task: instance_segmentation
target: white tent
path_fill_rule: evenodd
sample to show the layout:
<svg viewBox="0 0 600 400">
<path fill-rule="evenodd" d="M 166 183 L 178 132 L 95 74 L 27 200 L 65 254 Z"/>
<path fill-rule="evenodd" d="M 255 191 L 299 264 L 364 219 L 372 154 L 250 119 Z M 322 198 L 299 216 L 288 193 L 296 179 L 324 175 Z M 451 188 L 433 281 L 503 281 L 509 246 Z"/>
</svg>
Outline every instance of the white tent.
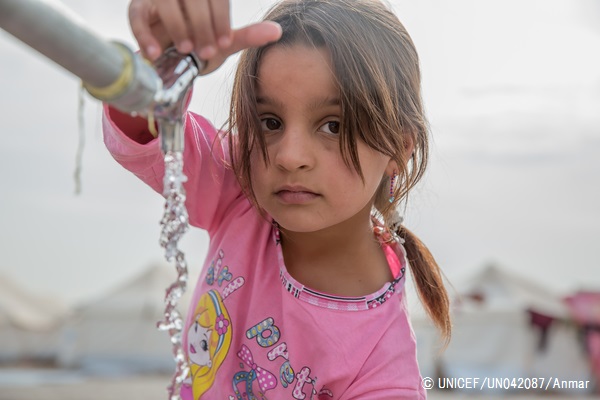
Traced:
<svg viewBox="0 0 600 400">
<path fill-rule="evenodd" d="M 549 289 L 523 277 L 509 271 L 495 264 L 488 264 L 461 282 L 458 282 L 456 288 L 460 297 L 454 304 L 457 312 L 464 311 L 468 308 L 481 308 L 499 310 L 532 309 L 543 314 L 563 319 L 570 318 L 570 312 L 561 295 Z"/>
<path fill-rule="evenodd" d="M 66 366 L 80 366 L 97 372 L 140 371 L 173 371 L 175 365 L 172 357 L 170 340 L 167 332 L 159 331 L 156 327 L 157 321 L 163 319 L 165 290 L 175 279 L 176 275 L 174 267 L 165 263 L 152 265 L 135 278 L 98 299 L 82 306 L 76 311 L 74 316 L 63 332 L 63 342 L 60 363 Z M 178 309 L 184 316 L 190 301 L 192 289 L 195 285 L 195 279 L 190 278 L 187 291 L 179 303 Z"/>
<path fill-rule="evenodd" d="M 67 317 L 67 306 L 55 297 L 30 293 L 5 276 L 0 276 L 0 361 L 14 361 L 26 359 L 52 359 L 56 357 L 60 334 L 60 327 Z"/>
<path fill-rule="evenodd" d="M 487 265 L 467 279 L 454 285 L 460 297 L 453 300 L 453 325 L 452 340 L 445 352 L 438 356 L 431 349 L 439 348 L 438 339 L 431 324 L 416 320 L 414 324 L 420 354 L 426 358 L 423 363 L 430 374 L 436 373 L 449 378 L 481 378 L 480 383 L 485 378 L 513 378 L 553 377 L 562 380 L 592 380 L 587 357 L 579 339 L 578 327 L 571 321 L 568 310 L 560 295 L 495 265 Z M 544 329 L 532 324 L 534 314 L 540 316 L 547 323 Z M 588 392 L 595 386 L 590 383 Z M 577 389 L 577 393 L 584 393 L 582 389 Z M 431 362 L 431 358 L 435 359 L 435 366 Z"/>
</svg>

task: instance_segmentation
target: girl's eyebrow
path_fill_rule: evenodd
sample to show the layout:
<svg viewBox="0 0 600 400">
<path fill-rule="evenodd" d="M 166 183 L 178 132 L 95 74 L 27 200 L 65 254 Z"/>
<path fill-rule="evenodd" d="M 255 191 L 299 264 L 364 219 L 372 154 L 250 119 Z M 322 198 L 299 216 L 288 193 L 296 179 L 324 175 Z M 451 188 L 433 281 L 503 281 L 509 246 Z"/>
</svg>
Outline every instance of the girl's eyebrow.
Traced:
<svg viewBox="0 0 600 400">
<path fill-rule="evenodd" d="M 311 111 L 317 110 L 324 107 L 336 106 L 340 106 L 341 103 L 338 97 L 324 97 L 326 98 L 317 99 L 308 104 L 308 109 Z M 257 104 L 262 105 L 266 105 L 275 106 L 279 108 L 285 108 L 283 103 L 280 101 L 272 98 L 268 96 L 257 96 L 256 100 Z"/>
<path fill-rule="evenodd" d="M 280 108 L 283 108 L 283 103 L 268 96 L 257 96 L 256 101 L 257 104 L 263 105 L 267 105 L 276 106 Z"/>
<path fill-rule="evenodd" d="M 324 107 L 339 106 L 340 106 L 341 103 L 338 97 L 326 97 L 325 98 L 319 99 L 314 101 L 309 104 L 309 109 L 312 110 L 317 110 Z"/>
</svg>

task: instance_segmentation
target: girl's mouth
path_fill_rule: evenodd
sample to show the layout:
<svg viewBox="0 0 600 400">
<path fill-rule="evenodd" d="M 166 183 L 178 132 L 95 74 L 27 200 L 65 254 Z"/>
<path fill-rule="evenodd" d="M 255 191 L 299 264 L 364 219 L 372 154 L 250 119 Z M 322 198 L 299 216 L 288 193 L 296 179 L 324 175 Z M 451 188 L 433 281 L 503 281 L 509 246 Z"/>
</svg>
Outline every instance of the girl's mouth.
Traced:
<svg viewBox="0 0 600 400">
<path fill-rule="evenodd" d="M 286 204 L 304 204 L 312 201 L 321 195 L 314 192 L 310 189 L 304 186 L 298 185 L 285 185 L 278 188 L 275 192 L 276 197 L 282 202 Z"/>
<path fill-rule="evenodd" d="M 281 202 L 288 204 L 304 204 L 312 201 L 320 196 L 312 192 L 304 191 L 300 191 L 282 190 L 275 193 L 277 197 Z"/>
</svg>

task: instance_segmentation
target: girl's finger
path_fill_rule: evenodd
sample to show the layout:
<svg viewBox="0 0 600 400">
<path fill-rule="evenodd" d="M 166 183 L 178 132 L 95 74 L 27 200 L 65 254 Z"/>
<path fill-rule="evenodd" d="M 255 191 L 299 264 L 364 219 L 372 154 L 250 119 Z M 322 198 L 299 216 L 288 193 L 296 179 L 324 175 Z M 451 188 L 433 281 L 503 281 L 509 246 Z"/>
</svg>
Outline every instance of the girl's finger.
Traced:
<svg viewBox="0 0 600 400">
<path fill-rule="evenodd" d="M 193 51 L 193 43 L 191 39 L 187 21 L 182 10 L 178 0 L 160 0 L 156 2 L 157 12 L 164 26 L 166 31 L 172 40 L 178 51 L 185 54 Z"/>
<path fill-rule="evenodd" d="M 208 0 L 183 0 L 186 8 L 186 13 L 190 26 L 190 30 L 194 43 L 194 48 L 198 56 L 203 59 L 209 59 L 215 56 L 217 52 L 216 43 L 212 22 L 210 6 Z"/>
<path fill-rule="evenodd" d="M 160 21 L 156 21 L 151 27 L 152 35 L 158 40 L 161 50 L 161 54 L 166 49 L 173 46 L 173 41 L 169 36 L 164 25 Z"/>
<path fill-rule="evenodd" d="M 259 47 L 278 40 L 281 36 L 282 32 L 280 25 L 274 22 L 268 21 L 251 25 L 240 29 L 232 31 L 232 43 L 230 47 L 219 52 L 214 58 L 206 59 L 207 63 L 201 74 L 207 74 L 215 70 L 231 55 L 239 51 L 252 47 Z"/>
<path fill-rule="evenodd" d="M 247 48 L 262 46 L 275 41 L 279 40 L 282 34 L 282 28 L 278 23 L 270 21 L 264 21 L 259 23 L 253 24 L 237 30 L 233 30 L 232 46 L 227 50 L 229 55 Z"/>
<path fill-rule="evenodd" d="M 151 30 L 152 20 L 151 16 L 155 11 L 149 1 L 138 0 L 132 0 L 129 6 L 129 19 L 132 32 L 140 47 L 142 54 L 146 57 L 152 60 L 156 59 L 161 54 L 162 50 L 159 42 L 153 34 Z"/>
<path fill-rule="evenodd" d="M 228 0 L 210 0 L 210 4 L 212 19 L 212 23 L 217 44 L 222 49 L 226 49 L 231 45 L 232 37 L 230 15 L 230 4 Z"/>
</svg>

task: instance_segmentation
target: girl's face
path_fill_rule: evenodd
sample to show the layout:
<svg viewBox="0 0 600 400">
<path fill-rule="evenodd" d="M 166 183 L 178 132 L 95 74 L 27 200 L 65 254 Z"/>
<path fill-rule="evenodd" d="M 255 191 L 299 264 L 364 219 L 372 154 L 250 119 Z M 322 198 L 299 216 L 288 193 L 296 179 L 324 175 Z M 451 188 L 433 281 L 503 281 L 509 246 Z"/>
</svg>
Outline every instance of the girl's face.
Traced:
<svg viewBox="0 0 600 400">
<path fill-rule="evenodd" d="M 359 139 L 357 150 L 365 182 L 355 170 L 345 164 L 339 146 L 339 122 L 341 117 L 340 92 L 334 78 L 329 53 L 325 48 L 316 48 L 301 44 L 290 46 L 275 46 L 266 51 L 262 57 L 258 72 L 257 107 L 260 116 L 270 162 L 267 167 L 263 161 L 258 150 L 252 154 L 252 185 L 259 204 L 286 230 L 297 232 L 312 232 L 331 227 L 348 220 L 362 212 L 368 216 L 373 198 L 383 176 L 393 172 L 393 161 L 387 156 L 372 149 Z"/>
</svg>

